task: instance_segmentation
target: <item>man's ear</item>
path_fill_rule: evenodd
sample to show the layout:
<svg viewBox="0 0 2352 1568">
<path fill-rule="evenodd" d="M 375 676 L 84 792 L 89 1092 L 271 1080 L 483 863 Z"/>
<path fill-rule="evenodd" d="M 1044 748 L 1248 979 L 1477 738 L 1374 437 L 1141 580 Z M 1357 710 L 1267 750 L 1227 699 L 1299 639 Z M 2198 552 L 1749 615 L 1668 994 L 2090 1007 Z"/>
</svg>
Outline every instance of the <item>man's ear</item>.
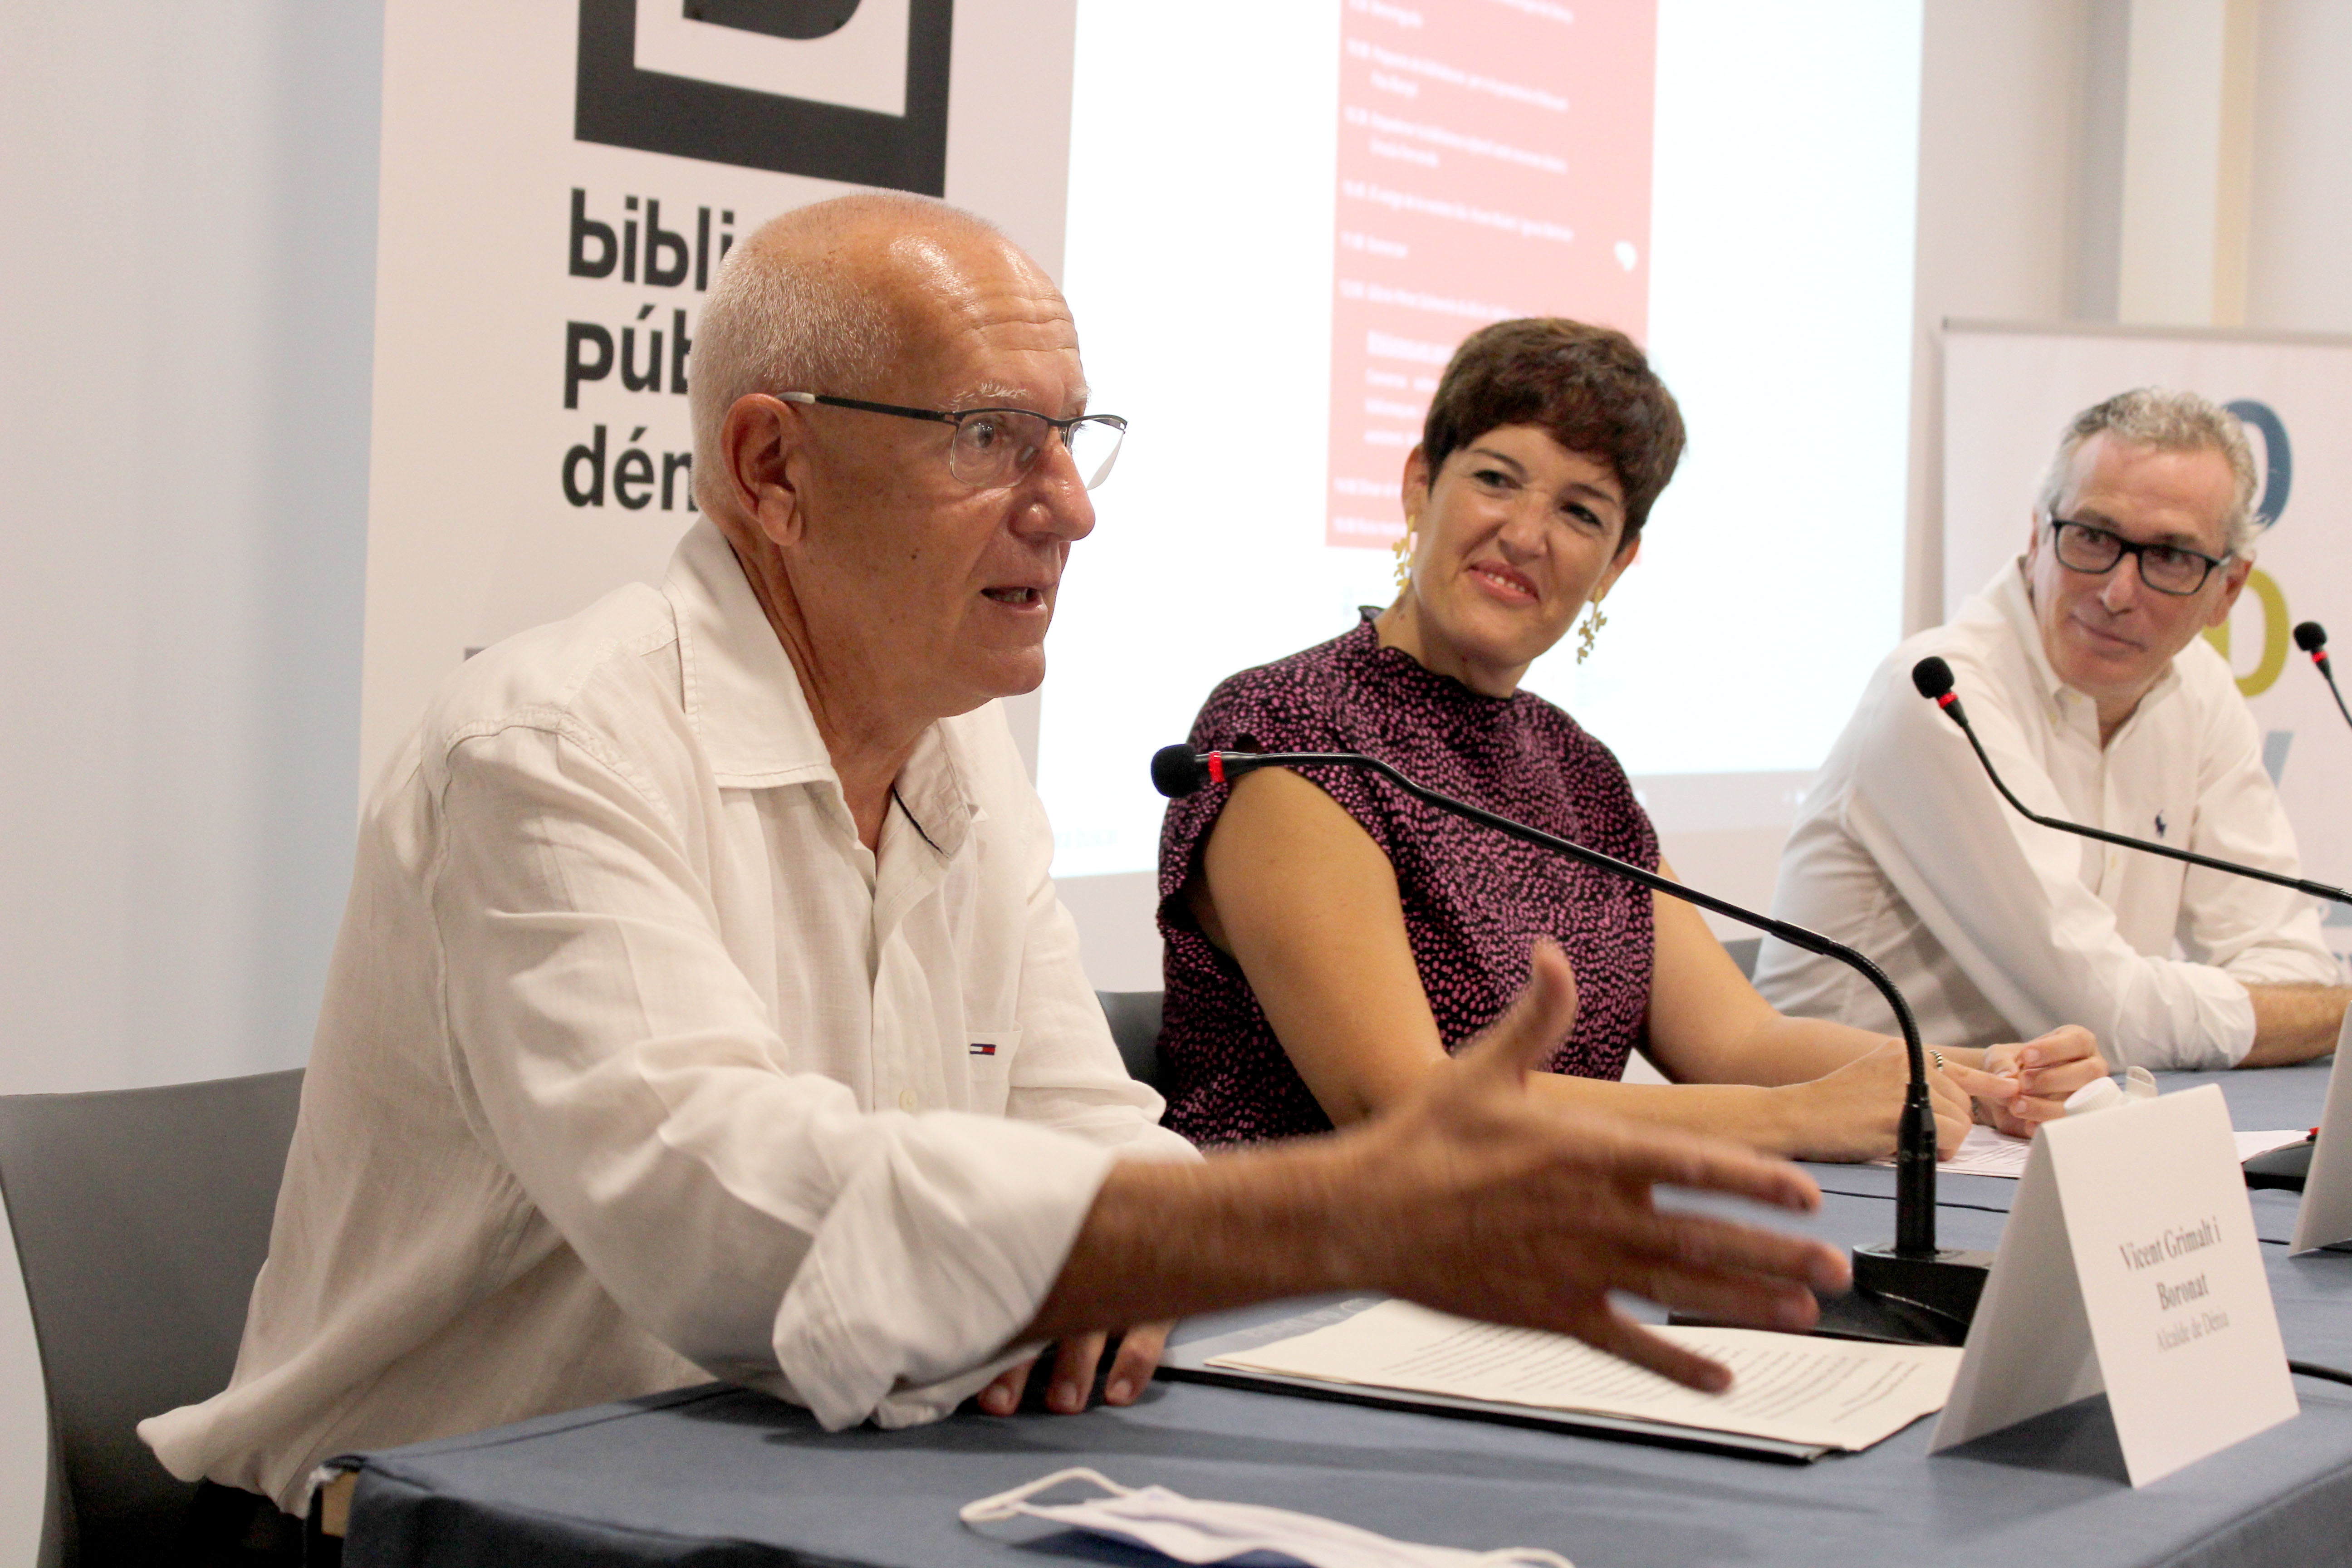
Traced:
<svg viewBox="0 0 2352 1568">
<path fill-rule="evenodd" d="M 721 495 L 763 536 L 779 547 L 795 543 L 805 521 L 800 484 L 803 467 L 798 460 L 805 445 L 806 426 L 798 409 L 763 393 L 740 397 L 729 410 L 722 426 L 719 441 Z"/>
<path fill-rule="evenodd" d="M 2251 559 L 2240 558 L 2231 562 L 2224 569 L 2223 587 L 2216 606 L 2204 624 L 2207 630 L 2220 626 L 2227 621 L 2252 572 L 2253 563 Z"/>
</svg>

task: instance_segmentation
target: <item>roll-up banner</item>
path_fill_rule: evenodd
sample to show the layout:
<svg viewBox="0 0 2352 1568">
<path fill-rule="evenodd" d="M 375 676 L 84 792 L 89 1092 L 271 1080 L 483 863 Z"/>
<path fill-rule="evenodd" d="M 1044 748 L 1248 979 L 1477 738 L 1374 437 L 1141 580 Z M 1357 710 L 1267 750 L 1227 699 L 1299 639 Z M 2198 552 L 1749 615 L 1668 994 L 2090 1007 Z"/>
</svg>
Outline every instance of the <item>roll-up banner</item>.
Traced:
<svg viewBox="0 0 2352 1568">
<path fill-rule="evenodd" d="M 2263 755 L 2297 835 L 2306 876 L 2340 886 L 2352 880 L 2352 736 L 2316 672 L 2291 643 L 2293 626 L 2315 618 L 2352 642 L 2352 455 L 2340 436 L 2352 423 L 2352 338 L 2189 329 L 2047 328 L 1947 322 L 1944 340 L 1943 528 L 1945 608 L 1948 616 L 2026 546 L 2040 481 L 2070 417 L 2118 391 L 2150 385 L 2192 390 L 2229 407 L 2243 421 L 2262 477 L 2255 566 L 2227 625 L 2206 634 L 2230 661 L 2263 734 Z M 2329 943 L 2340 955 L 2352 950 L 2352 910 L 2331 906 L 2324 914 Z"/>
<path fill-rule="evenodd" d="M 361 776 L 364 794 L 438 683 L 472 651 L 527 626 L 568 615 L 627 580 L 657 582 L 677 537 L 693 519 L 688 355 L 713 271 L 730 246 L 777 212 L 860 187 L 897 188 L 943 196 L 993 219 L 1058 278 L 1062 261 L 1075 0 L 387 0 Z"/>
</svg>

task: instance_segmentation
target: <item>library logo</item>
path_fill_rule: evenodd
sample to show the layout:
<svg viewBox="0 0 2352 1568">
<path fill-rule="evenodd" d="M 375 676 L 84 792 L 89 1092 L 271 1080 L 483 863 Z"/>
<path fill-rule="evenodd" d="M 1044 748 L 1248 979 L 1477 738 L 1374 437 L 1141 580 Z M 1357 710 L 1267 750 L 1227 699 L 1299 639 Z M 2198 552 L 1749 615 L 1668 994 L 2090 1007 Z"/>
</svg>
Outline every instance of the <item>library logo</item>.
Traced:
<svg viewBox="0 0 2352 1568">
<path fill-rule="evenodd" d="M 574 138 L 715 163 L 936 195 L 943 195 L 953 0 L 580 0 Z"/>
</svg>

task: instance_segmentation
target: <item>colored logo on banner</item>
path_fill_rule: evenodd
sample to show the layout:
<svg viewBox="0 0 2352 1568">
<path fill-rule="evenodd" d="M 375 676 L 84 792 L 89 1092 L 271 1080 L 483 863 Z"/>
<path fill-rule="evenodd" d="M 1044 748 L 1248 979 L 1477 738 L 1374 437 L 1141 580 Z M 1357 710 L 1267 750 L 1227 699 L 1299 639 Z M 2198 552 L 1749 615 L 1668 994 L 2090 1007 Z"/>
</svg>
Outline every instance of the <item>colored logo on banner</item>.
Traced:
<svg viewBox="0 0 2352 1568">
<path fill-rule="evenodd" d="M 935 195 L 944 195 L 952 0 L 580 0 L 574 138 L 714 163 Z"/>
<path fill-rule="evenodd" d="M 2283 420 L 2265 402 L 2242 397 L 2224 405 L 2259 439 L 2263 476 L 2255 507 L 2256 521 L 2265 531 L 2281 521 L 2292 489 L 2292 448 Z M 2285 667 L 2292 618 L 2283 590 L 2272 576 L 2256 568 L 2249 572 L 2246 587 L 2260 609 L 2263 629 L 2262 653 L 2252 672 L 2235 677 L 2241 694 L 2250 699 L 2268 690 Z M 2231 626 L 2226 621 L 2203 634 L 2226 660 L 2231 654 Z"/>
</svg>

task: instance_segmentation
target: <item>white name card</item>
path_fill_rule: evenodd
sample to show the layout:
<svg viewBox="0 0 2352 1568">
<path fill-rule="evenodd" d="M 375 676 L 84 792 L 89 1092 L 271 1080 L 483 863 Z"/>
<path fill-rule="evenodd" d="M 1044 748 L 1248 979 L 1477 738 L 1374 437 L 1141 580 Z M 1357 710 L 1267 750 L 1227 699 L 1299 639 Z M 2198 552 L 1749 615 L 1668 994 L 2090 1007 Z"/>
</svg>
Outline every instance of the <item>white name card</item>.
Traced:
<svg viewBox="0 0 2352 1568">
<path fill-rule="evenodd" d="M 2105 1390 L 2132 1486 L 2142 1486 L 2298 1414 L 2225 1102 L 2218 1087 L 2208 1086 L 2044 1126 L 2038 1134 L 1930 1451 L 1939 1451 Z"/>
<path fill-rule="evenodd" d="M 2328 1090 L 2291 1243 L 2292 1252 L 2298 1254 L 2352 1240 L 2352 1074 L 2343 1069 L 2352 1041 L 2352 1012 L 2347 1012 L 2341 1027 L 2330 1071 Z"/>
</svg>

